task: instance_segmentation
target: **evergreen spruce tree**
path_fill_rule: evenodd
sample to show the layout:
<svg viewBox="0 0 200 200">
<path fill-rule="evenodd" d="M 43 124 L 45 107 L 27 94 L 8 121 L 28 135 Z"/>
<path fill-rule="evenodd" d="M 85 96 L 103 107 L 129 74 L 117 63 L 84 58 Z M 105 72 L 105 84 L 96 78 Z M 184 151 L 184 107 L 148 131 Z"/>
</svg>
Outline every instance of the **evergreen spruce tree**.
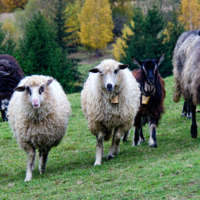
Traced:
<svg viewBox="0 0 200 200">
<path fill-rule="evenodd" d="M 3 54 L 4 52 L 3 47 L 3 43 L 5 36 L 5 35 L 2 29 L 2 25 L 0 22 L 0 54 Z"/>
<path fill-rule="evenodd" d="M 138 67 L 132 63 L 132 56 L 133 56 L 138 59 L 144 59 L 141 57 L 143 57 L 145 49 L 144 48 L 145 43 L 144 42 L 144 33 L 145 17 L 141 9 L 139 8 L 134 8 L 133 12 L 134 14 L 132 18 L 132 20 L 134 24 L 134 26 L 129 25 L 130 28 L 133 33 L 133 35 L 129 36 L 126 37 L 128 38 L 126 41 L 127 48 L 125 50 L 124 48 L 125 54 L 126 55 L 121 55 L 120 61 L 123 63 L 129 64 L 129 68 L 132 69 L 134 69 Z"/>
<path fill-rule="evenodd" d="M 144 15 L 141 9 L 139 8 L 134 8 L 134 14 L 132 19 L 134 23 L 134 27 L 132 28 L 133 34 L 129 40 L 127 40 L 127 44 L 128 48 L 126 50 L 125 48 L 126 55 L 121 57 L 120 61 L 124 63 L 129 64 L 129 68 L 132 69 L 138 68 L 137 66 L 132 63 L 132 56 L 140 60 L 151 59 L 159 57 L 162 54 L 163 48 L 161 39 L 159 38 L 159 34 L 163 28 L 164 24 L 161 13 L 158 10 L 154 5 L 152 8 L 153 9 L 149 9 L 146 18 Z"/>
<path fill-rule="evenodd" d="M 132 56 L 140 60 L 151 59 L 159 57 L 164 51 L 165 57 L 163 61 L 159 67 L 159 71 L 162 77 L 166 77 L 172 75 L 172 71 L 173 67 L 172 64 L 172 60 L 173 50 L 180 34 L 184 31 L 183 27 L 177 22 L 177 16 L 173 17 L 174 24 L 170 22 L 164 30 L 164 23 L 162 15 L 154 5 L 151 10 L 149 8 L 146 18 L 140 8 L 134 8 L 134 15 L 132 19 L 135 27 L 128 26 L 132 29 L 133 35 L 129 36 L 129 38 L 126 42 L 128 48 L 124 49 L 126 55 L 121 55 L 120 61 L 123 63 L 129 64 L 129 68 L 131 69 L 139 68 L 132 63 Z"/>
<path fill-rule="evenodd" d="M 26 29 L 24 38 L 20 42 L 19 47 L 18 60 L 20 65 L 24 71 L 25 75 L 40 74 L 52 76 L 60 82 L 63 87 L 65 91 L 69 92 L 73 91 L 74 82 L 76 77 L 75 77 L 77 70 L 77 66 L 75 65 L 63 55 L 61 47 L 54 41 L 56 37 L 52 27 L 40 12 L 38 14 L 33 16 L 33 17 L 26 25 Z"/>
<path fill-rule="evenodd" d="M 55 2 L 55 16 L 54 21 L 56 32 L 56 41 L 61 48 L 62 46 L 62 49 L 63 51 L 67 50 L 68 54 L 69 53 L 76 51 L 69 48 L 70 39 L 69 39 L 73 32 L 69 32 L 68 30 L 69 28 L 66 24 L 67 19 L 67 15 L 65 9 L 67 7 L 67 3 L 66 0 L 59 0 Z"/>
<path fill-rule="evenodd" d="M 172 75 L 173 66 L 172 63 L 173 51 L 175 47 L 177 41 L 179 37 L 185 30 L 183 26 L 181 24 L 174 20 L 174 23 L 170 22 L 168 22 L 168 24 L 163 33 L 161 37 L 162 43 L 163 43 L 163 47 L 165 54 L 165 59 L 163 60 L 162 65 L 159 70 L 161 75 L 165 78 L 166 77 Z"/>
<path fill-rule="evenodd" d="M 153 6 L 152 9 L 148 9 L 147 15 L 145 20 L 144 31 L 144 41 L 143 45 L 144 51 L 144 55 L 140 55 L 144 58 L 142 59 L 151 59 L 159 57 L 163 52 L 163 48 L 162 41 L 159 35 L 164 28 L 164 25 L 163 16 L 156 6 Z"/>
</svg>

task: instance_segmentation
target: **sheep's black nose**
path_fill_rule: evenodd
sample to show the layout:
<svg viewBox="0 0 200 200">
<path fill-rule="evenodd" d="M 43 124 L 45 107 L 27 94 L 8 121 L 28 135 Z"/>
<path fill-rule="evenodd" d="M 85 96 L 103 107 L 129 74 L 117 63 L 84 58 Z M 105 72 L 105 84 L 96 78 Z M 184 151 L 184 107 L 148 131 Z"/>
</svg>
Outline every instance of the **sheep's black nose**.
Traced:
<svg viewBox="0 0 200 200">
<path fill-rule="evenodd" d="M 112 91 L 113 89 L 112 84 L 108 83 L 107 86 L 106 90 L 107 88 L 107 91 Z"/>
</svg>

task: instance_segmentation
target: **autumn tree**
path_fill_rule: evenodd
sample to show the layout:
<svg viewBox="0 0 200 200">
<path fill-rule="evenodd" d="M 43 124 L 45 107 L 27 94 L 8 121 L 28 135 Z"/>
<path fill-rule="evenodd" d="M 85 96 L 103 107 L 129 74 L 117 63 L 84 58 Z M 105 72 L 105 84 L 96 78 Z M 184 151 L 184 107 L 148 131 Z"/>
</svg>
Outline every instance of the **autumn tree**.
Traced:
<svg viewBox="0 0 200 200">
<path fill-rule="evenodd" d="M 80 25 L 78 17 L 79 13 L 80 14 L 84 4 L 85 0 L 75 0 L 75 2 L 73 3 L 68 3 L 68 4 L 65 10 L 65 14 L 66 18 L 65 25 L 67 27 L 66 32 L 71 34 L 68 36 L 69 42 L 69 44 L 67 45 L 73 46 L 77 46 L 75 45 L 80 44 L 80 36 L 79 38 Z"/>
<path fill-rule="evenodd" d="M 113 36 L 112 30 L 114 28 L 111 14 L 112 12 L 108 0 L 86 0 L 83 8 L 81 13 L 78 17 L 80 22 L 80 32 L 79 34 L 81 42 L 83 45 L 89 48 L 96 50 L 96 56 L 98 56 L 98 50 L 100 49 L 104 49 L 111 40 L 112 40 Z"/>
<path fill-rule="evenodd" d="M 134 24 L 132 20 L 130 23 L 130 28 L 128 25 L 124 25 L 124 27 L 122 31 L 122 36 L 117 38 L 115 44 L 113 44 L 113 53 L 115 60 L 119 61 L 121 56 L 126 56 L 125 53 L 125 49 L 129 48 L 128 47 L 126 43 L 126 39 L 127 40 L 129 39 L 132 34 L 133 36 L 133 31 L 130 29 L 134 27 Z"/>
<path fill-rule="evenodd" d="M 185 29 L 188 30 L 192 30 L 199 29 L 200 25 L 200 1 L 198 0 L 181 0 L 180 9 L 180 14 L 178 18 L 179 21 L 184 24 Z"/>
<path fill-rule="evenodd" d="M 28 0 L 1 0 L 1 3 L 5 9 L 6 12 L 11 12 L 15 10 L 17 8 L 25 9 L 24 8 L 26 4 L 27 4 Z"/>
</svg>

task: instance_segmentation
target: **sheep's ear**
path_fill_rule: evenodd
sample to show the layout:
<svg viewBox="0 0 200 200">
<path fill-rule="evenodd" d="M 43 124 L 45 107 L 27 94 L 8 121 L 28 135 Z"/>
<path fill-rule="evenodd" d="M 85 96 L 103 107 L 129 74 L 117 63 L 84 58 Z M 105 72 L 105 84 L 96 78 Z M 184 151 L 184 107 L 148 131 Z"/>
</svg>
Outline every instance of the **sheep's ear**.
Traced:
<svg viewBox="0 0 200 200">
<path fill-rule="evenodd" d="M 140 67 L 142 67 L 142 62 L 138 60 L 132 56 L 133 63 L 139 66 Z"/>
<path fill-rule="evenodd" d="M 90 69 L 89 72 L 96 73 L 100 72 L 99 71 L 99 69 L 97 68 L 93 68 L 95 69 Z"/>
<path fill-rule="evenodd" d="M 25 91 L 26 87 L 24 86 L 20 86 L 15 88 L 12 90 L 15 91 L 21 92 Z"/>
<path fill-rule="evenodd" d="M 163 52 L 162 54 L 157 60 L 157 62 L 158 66 L 159 66 L 164 58 L 164 54 L 165 55 Z"/>
<path fill-rule="evenodd" d="M 55 79 L 52 78 L 48 80 L 46 84 L 46 85 L 50 85 L 53 81 Z"/>
<path fill-rule="evenodd" d="M 120 64 L 119 67 L 119 69 L 125 69 L 130 65 L 126 64 Z"/>
</svg>

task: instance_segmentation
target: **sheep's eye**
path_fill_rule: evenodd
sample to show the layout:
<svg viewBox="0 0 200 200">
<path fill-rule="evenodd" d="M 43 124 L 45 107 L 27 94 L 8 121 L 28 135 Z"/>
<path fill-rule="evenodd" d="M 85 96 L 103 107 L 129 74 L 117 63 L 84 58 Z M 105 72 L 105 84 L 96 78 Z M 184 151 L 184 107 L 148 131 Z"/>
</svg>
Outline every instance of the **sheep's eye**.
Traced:
<svg viewBox="0 0 200 200">
<path fill-rule="evenodd" d="M 44 92 L 44 86 L 41 86 L 39 90 L 39 94 L 43 94 L 41 93 Z"/>
<path fill-rule="evenodd" d="M 118 69 L 116 69 L 115 71 L 114 69 L 114 74 L 117 74 L 118 73 Z"/>
<path fill-rule="evenodd" d="M 103 75 L 102 71 L 101 70 L 100 73 L 99 71 L 100 75 L 104 76 Z"/>
<path fill-rule="evenodd" d="M 26 86 L 28 87 L 26 88 L 29 95 L 30 94 L 31 96 L 31 91 L 30 87 Z"/>
</svg>

